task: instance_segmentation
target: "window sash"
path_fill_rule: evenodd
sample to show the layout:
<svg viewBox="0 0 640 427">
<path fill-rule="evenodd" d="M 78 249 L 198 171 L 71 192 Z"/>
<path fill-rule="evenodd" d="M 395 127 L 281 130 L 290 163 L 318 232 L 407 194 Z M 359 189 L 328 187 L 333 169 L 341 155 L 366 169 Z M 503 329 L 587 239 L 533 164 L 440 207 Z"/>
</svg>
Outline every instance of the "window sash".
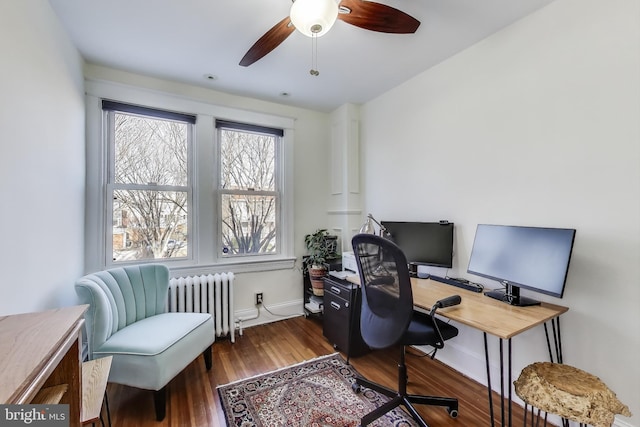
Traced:
<svg viewBox="0 0 640 427">
<path fill-rule="evenodd" d="M 159 191 L 146 188 L 140 190 L 120 189 L 113 189 L 108 192 L 112 201 L 111 208 L 112 216 L 118 211 L 122 216 L 118 216 L 117 226 L 115 219 L 112 219 L 111 235 L 109 240 L 112 245 L 112 262 L 119 263 L 134 260 L 138 262 L 147 261 L 187 259 L 191 251 L 190 234 L 188 217 L 191 210 L 189 202 L 189 194 L 185 191 Z M 145 203 L 130 205 L 126 202 L 132 198 L 141 199 Z M 139 211 L 152 210 L 152 214 Z M 185 222 L 184 217 L 185 210 L 187 217 Z M 168 245 L 173 241 L 173 246 Z"/>
<path fill-rule="evenodd" d="M 280 219 L 280 199 L 277 194 L 267 195 L 258 195 L 254 193 L 246 193 L 242 195 L 231 192 L 226 192 L 220 196 L 220 207 L 219 226 L 221 230 L 219 238 L 220 244 L 218 250 L 218 256 L 224 258 L 273 256 L 281 253 L 280 239 L 282 226 Z M 247 233 L 247 228 L 251 226 L 251 219 L 244 214 L 265 214 L 264 210 L 258 213 L 254 208 L 265 200 L 268 206 L 271 202 L 271 213 L 263 217 L 263 221 L 257 224 L 260 228 L 260 235 Z M 231 219 L 226 211 L 227 202 L 234 202 L 234 196 L 239 196 L 233 205 L 236 209 L 245 211 L 235 217 L 235 221 L 231 221 Z M 229 228 L 228 234 L 223 233 L 225 228 Z M 245 206 L 245 195 L 249 199 Z M 232 229 L 230 222 L 237 228 Z M 242 238 L 241 242 L 237 241 L 237 237 Z M 227 242 L 229 238 L 233 242 Z M 263 247 L 267 243 L 267 248 Z"/>
</svg>

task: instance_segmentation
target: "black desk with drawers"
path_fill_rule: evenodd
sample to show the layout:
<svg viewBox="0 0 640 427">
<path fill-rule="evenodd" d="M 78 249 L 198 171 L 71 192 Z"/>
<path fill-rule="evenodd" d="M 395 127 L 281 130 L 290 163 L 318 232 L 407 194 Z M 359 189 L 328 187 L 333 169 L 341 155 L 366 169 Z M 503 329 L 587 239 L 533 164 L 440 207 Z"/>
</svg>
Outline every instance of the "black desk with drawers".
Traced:
<svg viewBox="0 0 640 427">
<path fill-rule="evenodd" d="M 324 336 L 338 349 L 346 353 L 347 358 L 360 356 L 370 351 L 361 336 L 360 331 L 361 295 L 360 285 L 332 276 L 327 276 L 324 281 L 324 298 L 323 331 Z"/>
</svg>

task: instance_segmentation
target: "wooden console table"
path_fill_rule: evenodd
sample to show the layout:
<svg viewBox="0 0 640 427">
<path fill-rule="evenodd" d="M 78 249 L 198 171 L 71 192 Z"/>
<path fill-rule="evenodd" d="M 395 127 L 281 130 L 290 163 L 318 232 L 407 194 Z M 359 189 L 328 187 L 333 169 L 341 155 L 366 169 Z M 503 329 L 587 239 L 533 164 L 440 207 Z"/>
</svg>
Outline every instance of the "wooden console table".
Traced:
<svg viewBox="0 0 640 427">
<path fill-rule="evenodd" d="M 53 403 L 69 404 L 70 426 L 80 426 L 82 410 L 81 329 L 84 323 L 84 314 L 89 305 L 81 305 L 33 313 L 19 314 L 0 317 L 0 403 L 6 404 Z"/>
</svg>

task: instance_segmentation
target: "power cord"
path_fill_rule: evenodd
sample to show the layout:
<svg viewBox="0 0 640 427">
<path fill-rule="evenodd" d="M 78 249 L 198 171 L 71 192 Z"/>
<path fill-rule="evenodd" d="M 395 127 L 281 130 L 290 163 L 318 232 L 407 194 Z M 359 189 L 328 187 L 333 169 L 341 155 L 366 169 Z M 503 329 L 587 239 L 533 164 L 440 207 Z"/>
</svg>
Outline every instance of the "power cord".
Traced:
<svg viewBox="0 0 640 427">
<path fill-rule="evenodd" d="M 304 316 L 304 313 L 303 313 L 281 314 L 272 312 L 264 303 L 264 301 L 257 306 L 258 312 L 260 312 L 260 307 L 264 308 L 269 314 L 273 315 L 273 316 L 286 318 L 296 316 Z"/>
</svg>

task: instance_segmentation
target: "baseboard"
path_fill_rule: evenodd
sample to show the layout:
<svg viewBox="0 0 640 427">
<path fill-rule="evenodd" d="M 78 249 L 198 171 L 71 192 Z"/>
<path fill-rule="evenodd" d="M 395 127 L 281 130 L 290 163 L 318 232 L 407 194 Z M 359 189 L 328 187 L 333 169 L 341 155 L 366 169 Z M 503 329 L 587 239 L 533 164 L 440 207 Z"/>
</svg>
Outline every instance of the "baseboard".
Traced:
<svg viewBox="0 0 640 427">
<path fill-rule="evenodd" d="M 244 328 L 265 324 L 294 317 L 304 316 L 302 299 L 283 303 L 263 305 L 262 307 L 254 309 L 239 310 L 234 312 L 236 328 L 241 335 Z"/>
<path fill-rule="evenodd" d="M 614 424 L 613 422 L 612 427 L 639 427 L 636 425 L 634 425 L 622 420 L 620 420 L 616 418 L 614 421 Z"/>
</svg>

